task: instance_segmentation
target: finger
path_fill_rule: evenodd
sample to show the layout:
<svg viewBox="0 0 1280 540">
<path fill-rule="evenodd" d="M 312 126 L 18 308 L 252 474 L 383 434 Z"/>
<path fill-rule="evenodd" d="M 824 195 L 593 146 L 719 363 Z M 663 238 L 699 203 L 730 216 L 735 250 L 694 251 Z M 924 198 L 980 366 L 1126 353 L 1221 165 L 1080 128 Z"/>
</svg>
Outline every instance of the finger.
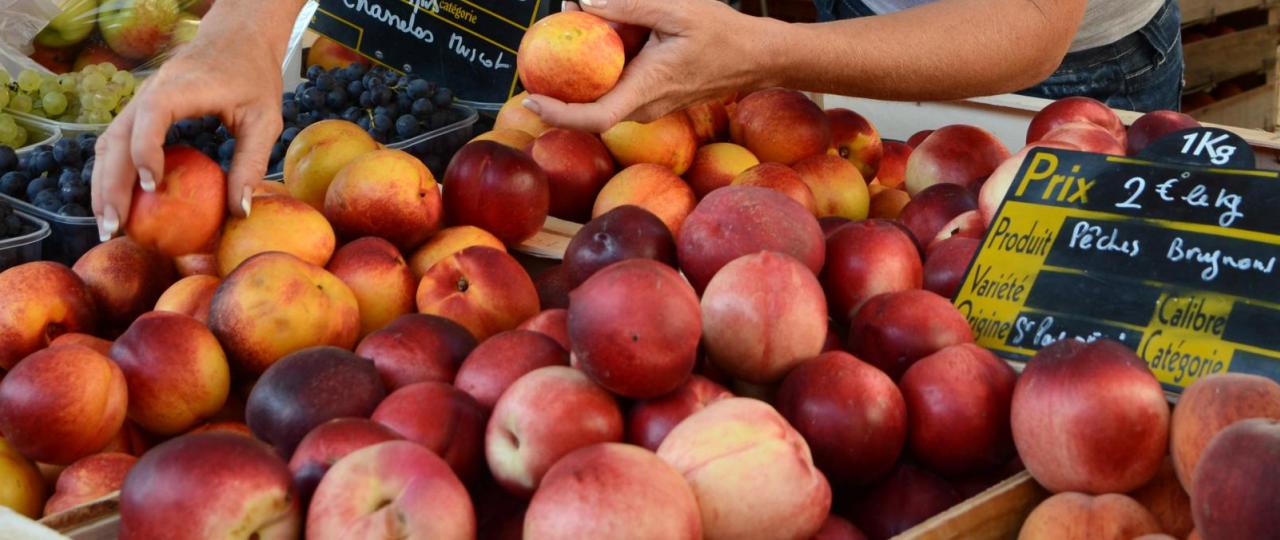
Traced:
<svg viewBox="0 0 1280 540">
<path fill-rule="evenodd" d="M 218 102 L 197 90 L 193 93 L 182 85 L 169 87 L 168 91 L 146 94 L 145 106 L 139 107 L 136 113 L 130 140 L 130 158 L 137 171 L 140 185 L 145 191 L 153 191 L 163 179 L 164 170 L 164 144 L 168 130 L 177 120 L 202 116 L 219 112 L 219 108 L 210 104 Z"/>
<path fill-rule="evenodd" d="M 566 1 L 561 3 L 561 11 L 564 12 L 576 11 L 580 11 L 583 9 L 575 2 L 570 2 Z"/>
<path fill-rule="evenodd" d="M 618 123 L 632 116 L 635 111 L 643 105 L 652 87 L 653 73 L 656 69 L 656 62 L 642 53 L 626 67 L 617 85 L 610 92 L 593 103 L 568 103 L 543 95 L 530 95 L 524 102 L 525 107 L 535 112 L 548 124 L 595 133 L 603 133 Z"/>
<path fill-rule="evenodd" d="M 669 32 L 678 29 L 664 28 L 677 20 L 675 16 L 681 14 L 687 7 L 681 2 L 642 0 L 580 0 L 581 9 L 610 21 L 633 24 L 650 28 L 661 28 Z"/>
<path fill-rule="evenodd" d="M 249 213 L 254 189 L 265 175 L 269 164 L 271 150 L 278 138 L 282 127 L 282 120 L 279 112 L 273 113 L 269 110 L 254 110 L 235 125 L 236 145 L 228 180 L 227 203 L 232 215 L 247 217 Z"/>
<path fill-rule="evenodd" d="M 136 113 L 128 110 L 127 109 L 114 119 L 109 128 L 98 138 L 95 148 L 95 159 L 92 183 L 94 213 L 97 218 L 100 240 L 105 242 L 115 235 L 126 220 L 130 210 L 133 189 L 137 175 L 130 156 L 129 135 L 133 125 Z"/>
</svg>

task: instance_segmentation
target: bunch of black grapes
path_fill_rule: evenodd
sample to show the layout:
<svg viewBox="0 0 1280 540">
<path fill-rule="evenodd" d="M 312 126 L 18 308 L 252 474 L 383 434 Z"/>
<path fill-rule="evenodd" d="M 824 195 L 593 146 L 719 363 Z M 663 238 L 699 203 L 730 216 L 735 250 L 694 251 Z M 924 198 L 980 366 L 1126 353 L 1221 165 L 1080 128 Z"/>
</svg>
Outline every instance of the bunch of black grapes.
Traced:
<svg viewBox="0 0 1280 540">
<path fill-rule="evenodd" d="M 91 217 L 90 185 L 94 159 L 95 135 L 86 133 L 75 137 L 62 139 L 51 145 L 41 145 L 30 153 L 20 156 L 10 147 L 0 145 L 0 193 L 24 201 L 49 212 L 68 217 Z"/>
</svg>

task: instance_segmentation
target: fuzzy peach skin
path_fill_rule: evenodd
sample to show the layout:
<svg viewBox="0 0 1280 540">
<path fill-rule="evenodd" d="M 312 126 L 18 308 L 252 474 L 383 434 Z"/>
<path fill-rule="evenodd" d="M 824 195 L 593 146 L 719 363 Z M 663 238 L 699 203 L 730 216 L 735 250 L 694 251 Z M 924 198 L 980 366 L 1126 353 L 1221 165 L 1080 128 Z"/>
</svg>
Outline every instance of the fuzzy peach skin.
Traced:
<svg viewBox="0 0 1280 540">
<path fill-rule="evenodd" d="M 473 142 L 483 140 L 488 140 L 500 143 L 517 150 L 523 150 L 529 147 L 533 142 L 535 137 L 524 131 L 510 128 L 496 129 L 480 134 L 467 142 Z"/>
<path fill-rule="evenodd" d="M 124 423 L 128 404 L 126 380 L 120 368 L 107 357 L 87 347 L 76 345 L 62 345 L 42 350 L 28 357 L 7 373 L 0 383 L 0 432 L 23 455 L 38 462 L 59 465 L 67 465 L 106 446 Z"/>
<path fill-rule="evenodd" d="M 818 214 L 814 193 L 795 169 L 782 164 L 769 162 L 757 165 L 745 171 L 734 178 L 730 185 L 743 185 L 763 187 L 779 191 L 799 203 L 812 214 Z"/>
<path fill-rule="evenodd" d="M 45 481 L 36 465 L 20 453 L 9 443 L 0 436 L 0 476 L 6 480 L 0 484 L 0 505 L 32 519 L 38 519 L 41 514 L 41 506 L 46 494 Z"/>
<path fill-rule="evenodd" d="M 516 59 L 518 75 L 525 88 L 533 93 L 552 97 L 568 103 L 590 103 L 605 95 L 616 85 L 622 73 L 625 60 L 625 52 L 621 38 L 604 19 L 582 11 L 569 11 L 552 14 L 538 21 L 526 31 L 519 46 L 519 53 Z"/>
<path fill-rule="evenodd" d="M 421 279 L 433 265 L 443 259 L 468 247 L 477 246 L 486 246 L 506 252 L 506 245 L 491 233 L 473 225 L 460 225 L 443 229 L 414 251 L 408 259 L 408 263 L 416 278 Z"/>
<path fill-rule="evenodd" d="M 284 185 L 293 197 L 318 211 L 322 210 L 328 189 L 339 171 L 358 156 L 378 149 L 379 145 L 369 134 L 354 123 L 340 120 L 323 120 L 310 125 L 299 132 L 286 151 L 283 167 Z M 255 200 L 251 211 L 257 212 L 257 205 Z"/>
<path fill-rule="evenodd" d="M 697 540 L 702 537 L 701 517 L 694 493 L 681 474 L 650 451 L 636 446 L 618 443 L 602 443 L 577 450 L 565 456 L 550 469 L 531 501 L 524 520 L 524 538 L 532 540 L 553 539 L 575 540 L 588 538 Z"/>
<path fill-rule="evenodd" d="M 808 445 L 777 411 L 763 401 L 734 397 L 715 402 L 690 416 L 674 428 L 658 448 L 657 455 L 682 473 L 697 496 L 702 516 L 703 538 L 724 539 L 809 538 L 821 528 L 831 506 L 831 488 L 824 476 L 813 464 Z"/>
<path fill-rule="evenodd" d="M 544 123 L 539 115 L 524 107 L 523 102 L 530 94 L 526 91 L 513 96 L 502 105 L 495 119 L 494 130 L 504 130 L 509 129 L 522 131 L 535 138 L 551 128 Z"/>
<path fill-rule="evenodd" d="M 153 192 L 145 192 L 139 184 L 134 187 L 132 208 L 122 228 L 128 237 L 171 258 L 196 253 L 214 239 L 223 223 L 227 183 L 223 172 L 217 163 L 196 149 L 185 146 L 170 146 L 164 149 L 164 177 Z"/>
<path fill-rule="evenodd" d="M 1092 496 L 1075 492 L 1064 492 L 1048 498 L 1034 509 L 1023 524 L 1018 535 L 1018 540 L 1128 540 L 1142 535 L 1161 532 L 1156 519 L 1140 504 L 1125 495 L 1111 494 Z"/>
<path fill-rule="evenodd" d="M 808 186 L 814 197 L 816 212 L 819 217 L 838 216 L 857 221 L 865 219 L 869 212 L 870 195 L 865 178 L 854 165 L 836 156 L 828 155 L 820 155 L 804 159 L 794 165 L 804 184 Z"/>
<path fill-rule="evenodd" d="M 162 293 L 155 305 L 155 311 L 165 311 L 179 313 L 190 316 L 203 323 L 207 323 L 213 296 L 221 282 L 218 277 L 206 275 L 194 275 L 182 279 L 175 283 Z"/>
<path fill-rule="evenodd" d="M 747 148 L 731 143 L 713 143 L 699 148 L 690 167 L 683 176 L 700 200 L 713 190 L 729 185 L 738 175 L 761 163 Z"/>
<path fill-rule="evenodd" d="M 598 217 L 617 207 L 625 205 L 635 205 L 652 213 L 662 220 L 675 237 L 679 235 L 683 222 L 693 210 L 697 203 L 694 193 L 687 183 L 664 166 L 643 163 L 628 167 L 613 177 L 598 194 L 592 213 L 593 218 Z"/>
<path fill-rule="evenodd" d="M 0 369 L 11 369 L 26 356 L 42 348 L 63 333 L 92 333 L 96 326 L 95 304 L 90 292 L 80 277 L 67 267 L 54 262 L 39 261 L 16 266 L 0 273 Z"/>
<path fill-rule="evenodd" d="M 215 294 L 210 308 L 209 327 L 221 342 L 234 367 L 248 373 L 260 373 L 282 356 L 311 346 L 330 345 L 350 350 L 359 338 L 360 322 L 358 303 L 350 288 L 335 276 L 321 268 L 286 253 L 270 252 L 254 256 L 226 277 Z"/>
<path fill-rule="evenodd" d="M 367 153 L 358 157 L 338 172 L 328 189 L 324 204 L 324 214 L 339 235 L 348 240 L 368 236 L 375 236 L 388 240 L 401 250 L 411 250 L 423 243 L 440 227 L 443 219 L 442 199 L 438 185 L 430 170 L 417 158 L 403 150 L 385 149 Z"/>
<path fill-rule="evenodd" d="M 129 419 L 152 434 L 173 435 L 186 431 L 221 410 L 230 391 L 230 370 L 225 353 L 217 340 L 204 324 L 186 315 L 166 312 L 151 312 L 140 317 L 115 342 L 111 350 L 111 357 L 124 373 L 129 389 Z"/>
<path fill-rule="evenodd" d="M 830 120 L 821 108 L 801 92 L 780 88 L 769 88 L 752 93 L 744 97 L 738 102 L 731 115 L 730 132 L 734 142 L 747 148 L 763 162 L 774 162 L 790 165 L 810 156 L 826 154 L 832 145 Z"/>
<path fill-rule="evenodd" d="M 682 111 L 675 111 L 649 123 L 627 121 L 621 122 L 603 133 L 601 137 L 605 145 L 622 168 L 643 163 L 654 164 L 669 168 L 675 175 L 682 175 L 690 168 L 698 147 L 698 137 L 688 116 Z"/>
<path fill-rule="evenodd" d="M 423 446 L 407 441 L 388 441 L 360 449 L 340 459 L 323 477 L 311 501 L 306 524 L 307 536 L 310 540 L 343 540 L 359 538 L 427 538 L 445 540 L 462 540 L 475 538 L 477 528 L 474 508 L 466 489 L 445 462 Z"/>
<path fill-rule="evenodd" d="M 361 338 L 389 324 L 397 318 L 415 311 L 415 295 L 418 282 L 404 259 L 394 245 L 384 239 L 376 237 L 364 237 L 347 244 L 337 250 L 326 269 L 344 282 L 355 295 L 359 308 L 361 324 L 360 334 Z"/>
<path fill-rule="evenodd" d="M 449 318 L 466 328 L 480 342 L 499 332 L 512 329 L 539 312 L 539 300 L 532 280 L 516 260 L 504 252 L 493 248 L 477 246 L 468 248 L 450 256 L 432 267 L 420 282 L 416 297 L 419 312 Z"/>
<path fill-rule="evenodd" d="M 45 515 L 51 515 L 100 498 L 120 489 L 129 470 L 137 461 L 137 457 L 122 453 L 101 453 L 85 457 L 72 464 L 59 475 L 53 495 L 46 503 L 44 509 Z"/>
<path fill-rule="evenodd" d="M 98 313 L 100 326 L 116 331 L 153 306 L 163 291 L 176 280 L 176 274 L 172 262 L 157 251 L 144 247 L 126 237 L 117 237 L 92 248 L 78 259 L 71 268 L 84 282 L 93 296 Z"/>
<path fill-rule="evenodd" d="M 279 195 L 263 195 L 253 197 L 253 210 L 248 218 L 229 218 L 225 226 L 216 253 L 219 274 L 224 277 L 228 275 L 247 259 L 258 254 L 273 251 L 286 252 L 314 265 L 323 266 L 328 262 L 335 249 L 336 237 L 332 227 L 321 212 L 296 199 Z"/>
</svg>

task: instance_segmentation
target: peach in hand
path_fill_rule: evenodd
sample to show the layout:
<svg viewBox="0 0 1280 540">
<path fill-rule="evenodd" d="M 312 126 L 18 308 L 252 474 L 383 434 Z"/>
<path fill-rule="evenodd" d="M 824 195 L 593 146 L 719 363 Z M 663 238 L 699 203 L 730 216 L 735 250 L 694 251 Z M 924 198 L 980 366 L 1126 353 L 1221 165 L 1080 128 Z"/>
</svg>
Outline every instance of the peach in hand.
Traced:
<svg viewBox="0 0 1280 540">
<path fill-rule="evenodd" d="M 140 184 L 135 186 L 132 205 L 123 228 L 128 237 L 171 258 L 196 253 L 212 241 L 223 224 L 227 197 L 225 176 L 217 163 L 196 149 L 185 146 L 171 146 L 164 149 L 165 176 L 158 181 L 153 192 L 144 191 Z"/>
</svg>

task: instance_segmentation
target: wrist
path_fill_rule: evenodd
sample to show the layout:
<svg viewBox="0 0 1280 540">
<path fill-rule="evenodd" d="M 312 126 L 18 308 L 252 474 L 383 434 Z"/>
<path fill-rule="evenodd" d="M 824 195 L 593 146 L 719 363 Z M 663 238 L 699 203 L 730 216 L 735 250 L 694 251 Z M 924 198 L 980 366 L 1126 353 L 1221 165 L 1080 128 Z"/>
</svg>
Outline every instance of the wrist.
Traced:
<svg viewBox="0 0 1280 540">
<path fill-rule="evenodd" d="M 771 18 L 747 16 L 748 22 L 743 35 L 755 36 L 754 39 L 745 40 L 749 48 L 744 58 L 752 60 L 744 64 L 747 69 L 745 87 L 751 91 L 772 87 L 789 86 L 793 80 L 789 73 L 795 69 L 794 65 L 796 33 L 803 30 L 801 26 Z"/>
</svg>

